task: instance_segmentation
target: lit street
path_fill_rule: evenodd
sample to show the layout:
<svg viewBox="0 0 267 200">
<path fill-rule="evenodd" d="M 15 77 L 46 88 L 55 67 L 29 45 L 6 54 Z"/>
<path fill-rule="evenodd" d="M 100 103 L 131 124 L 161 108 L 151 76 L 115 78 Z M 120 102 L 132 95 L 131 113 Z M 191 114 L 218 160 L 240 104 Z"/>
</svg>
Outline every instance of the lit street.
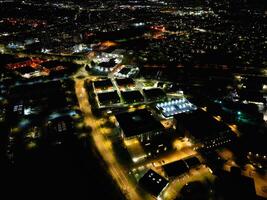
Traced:
<svg viewBox="0 0 267 200">
<path fill-rule="evenodd" d="M 141 199 L 135 188 L 127 176 L 127 173 L 121 165 L 117 162 L 109 140 L 108 141 L 102 133 L 100 125 L 100 120 L 95 119 L 91 112 L 91 108 L 88 100 L 88 96 L 83 86 L 85 80 L 79 79 L 75 79 L 75 86 L 76 92 L 79 102 L 80 108 L 84 115 L 84 121 L 85 125 L 92 128 L 92 136 L 95 144 L 103 159 L 107 164 L 109 172 L 117 183 L 122 191 L 126 193 L 126 197 L 129 199 L 136 200 Z"/>
</svg>

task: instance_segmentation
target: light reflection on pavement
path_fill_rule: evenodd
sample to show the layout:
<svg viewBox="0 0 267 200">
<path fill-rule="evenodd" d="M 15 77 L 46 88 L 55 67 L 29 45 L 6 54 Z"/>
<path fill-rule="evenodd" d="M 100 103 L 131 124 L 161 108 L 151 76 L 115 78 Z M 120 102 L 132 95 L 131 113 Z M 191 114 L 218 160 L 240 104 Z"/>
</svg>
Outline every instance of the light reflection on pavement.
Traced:
<svg viewBox="0 0 267 200">
<path fill-rule="evenodd" d="M 84 121 L 85 125 L 92 128 L 92 136 L 95 146 L 96 144 L 97 149 L 106 163 L 109 171 L 113 178 L 117 183 L 121 190 L 123 192 L 127 199 L 131 199 L 136 200 L 142 199 L 135 189 L 135 187 L 127 175 L 127 171 L 120 165 L 116 159 L 115 154 L 112 148 L 110 141 L 102 134 L 101 125 L 101 120 L 96 119 L 93 115 L 91 111 L 91 105 L 89 104 L 88 97 L 87 93 L 83 86 L 85 81 L 82 79 L 75 79 L 75 91 L 78 99 L 79 105 L 81 110 L 84 115 Z"/>
</svg>

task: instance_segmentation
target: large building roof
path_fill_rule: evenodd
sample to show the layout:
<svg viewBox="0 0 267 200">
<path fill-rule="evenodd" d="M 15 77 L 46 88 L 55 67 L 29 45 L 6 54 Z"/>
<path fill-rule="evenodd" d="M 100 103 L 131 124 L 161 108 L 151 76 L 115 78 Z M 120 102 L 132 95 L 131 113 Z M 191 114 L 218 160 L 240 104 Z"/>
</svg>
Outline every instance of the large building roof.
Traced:
<svg viewBox="0 0 267 200">
<path fill-rule="evenodd" d="M 106 105 L 118 103 L 120 102 L 120 99 L 118 93 L 115 91 L 111 91 L 113 92 L 107 92 L 99 93 L 97 94 L 100 105 Z"/>
<path fill-rule="evenodd" d="M 128 103 L 133 103 L 140 102 L 144 101 L 144 97 L 143 96 L 140 92 L 141 91 L 135 90 L 133 91 L 122 91 L 121 94 L 124 100 Z"/>
<path fill-rule="evenodd" d="M 150 89 L 145 89 L 143 90 L 145 95 L 146 96 L 148 100 L 158 100 L 166 97 L 166 94 L 165 93 L 162 89 L 158 88 L 154 88 Z"/>
<path fill-rule="evenodd" d="M 174 116 L 177 122 L 177 123 L 182 124 L 183 127 L 189 131 L 191 135 L 192 135 L 197 139 L 203 140 L 204 139 L 217 137 L 226 132 L 230 132 L 230 129 L 224 124 L 214 119 L 211 115 L 207 113 L 202 110 L 196 110 L 196 111 L 188 113 L 184 113 L 180 114 Z"/>
<path fill-rule="evenodd" d="M 201 164 L 198 158 L 196 157 L 191 157 L 183 161 L 187 162 L 186 163 L 188 167 L 189 168 L 197 166 Z"/>
<path fill-rule="evenodd" d="M 119 78 L 121 79 L 116 79 L 116 81 L 119 87 L 120 85 L 120 87 L 125 86 L 123 87 L 128 86 L 126 87 L 133 86 L 135 84 L 134 80 L 131 78 Z"/>
<path fill-rule="evenodd" d="M 166 173 L 169 177 L 175 176 L 179 176 L 187 172 L 190 168 L 195 167 L 201 164 L 197 157 L 192 157 L 185 159 L 176 161 L 171 163 L 169 163 L 163 166 L 164 169 Z"/>
<path fill-rule="evenodd" d="M 150 169 L 139 181 L 140 186 L 148 192 L 153 195 L 157 197 L 166 186 L 167 186 L 168 182 L 165 178 L 161 176 L 152 170 Z"/>
<path fill-rule="evenodd" d="M 241 175 L 236 173 L 231 169 L 231 172 L 226 171 L 222 170 L 219 170 L 216 174 L 218 178 L 218 187 L 223 195 L 224 199 L 256 199 L 255 183 L 254 182 L 253 178 Z"/>
<path fill-rule="evenodd" d="M 95 89 L 106 89 L 110 87 L 113 87 L 113 85 L 110 79 L 103 79 L 105 80 L 101 80 L 95 81 L 93 82 Z"/>
<path fill-rule="evenodd" d="M 170 101 L 160 102 L 162 103 L 157 103 L 156 108 L 161 112 L 164 117 L 169 117 L 180 113 L 192 111 L 197 109 L 197 107 L 189 102 L 186 98 L 182 98 L 178 99 L 174 99 Z"/>
<path fill-rule="evenodd" d="M 179 176 L 183 174 L 188 171 L 188 168 L 184 160 L 180 160 L 167 164 L 163 166 L 164 170 L 169 177 L 175 176 Z"/>
<path fill-rule="evenodd" d="M 117 114 L 116 117 L 118 122 L 126 137 L 130 137 L 143 134 L 152 131 L 156 131 L 163 130 L 164 128 L 162 124 L 153 117 L 151 113 L 148 110 L 144 109 L 142 110 L 138 110 L 133 112 Z"/>
</svg>

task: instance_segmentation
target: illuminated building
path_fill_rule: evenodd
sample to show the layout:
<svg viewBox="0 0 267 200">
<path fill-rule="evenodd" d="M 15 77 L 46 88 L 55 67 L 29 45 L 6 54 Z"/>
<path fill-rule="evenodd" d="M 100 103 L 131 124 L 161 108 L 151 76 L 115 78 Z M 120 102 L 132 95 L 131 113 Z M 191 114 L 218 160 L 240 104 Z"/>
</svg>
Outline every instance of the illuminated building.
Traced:
<svg viewBox="0 0 267 200">
<path fill-rule="evenodd" d="M 140 71 L 138 67 L 134 66 L 128 66 L 130 65 L 125 66 L 123 65 L 119 70 L 114 73 L 114 76 L 124 78 L 128 78 L 136 76 L 139 72 Z"/>
<path fill-rule="evenodd" d="M 156 104 L 156 108 L 160 111 L 165 118 L 167 118 L 177 114 L 187 112 L 192 111 L 197 109 L 197 107 L 191 103 L 185 98 L 180 98 L 182 99 L 175 99 L 173 100 L 160 103 L 158 103 Z"/>
<path fill-rule="evenodd" d="M 119 54 L 107 53 L 102 53 L 98 55 L 93 60 L 91 63 L 91 68 L 98 71 L 102 73 L 108 73 L 114 71 L 118 65 L 119 64 L 122 62 L 123 55 Z"/>
</svg>

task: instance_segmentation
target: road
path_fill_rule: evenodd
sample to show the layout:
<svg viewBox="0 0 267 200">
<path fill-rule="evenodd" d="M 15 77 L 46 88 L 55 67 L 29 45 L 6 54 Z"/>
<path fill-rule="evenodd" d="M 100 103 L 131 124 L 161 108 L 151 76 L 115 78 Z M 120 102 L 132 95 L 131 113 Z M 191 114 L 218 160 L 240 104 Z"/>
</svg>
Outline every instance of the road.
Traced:
<svg viewBox="0 0 267 200">
<path fill-rule="evenodd" d="M 127 171 L 119 164 L 117 160 L 110 141 L 102 134 L 101 128 L 100 123 L 101 125 L 101 120 L 95 118 L 91 111 L 91 105 L 89 104 L 88 97 L 87 93 L 83 86 L 84 84 L 84 79 L 75 79 L 75 90 L 78 100 L 80 109 L 84 115 L 84 122 L 86 126 L 90 126 L 92 129 L 92 136 L 94 143 L 102 157 L 106 163 L 108 167 L 109 172 L 113 178 L 115 180 L 127 199 L 137 200 L 142 199 L 135 189 L 135 185 L 131 181 L 127 175 Z"/>
<path fill-rule="evenodd" d="M 163 165 L 165 165 L 172 162 L 186 158 L 194 155 L 194 157 L 198 153 L 191 148 L 185 148 L 178 151 L 171 152 L 161 156 L 156 157 L 158 158 L 145 159 L 145 160 L 140 162 L 133 165 L 132 168 L 137 168 L 135 169 L 142 167 L 148 166 L 152 167 L 159 167 Z"/>
<path fill-rule="evenodd" d="M 199 167 L 192 169 L 189 172 L 182 175 L 178 177 L 172 181 L 170 183 L 167 190 L 164 191 L 162 195 L 162 198 L 166 200 L 171 200 L 175 199 L 180 196 L 180 191 L 183 187 L 184 186 L 190 182 L 198 181 L 203 182 L 205 182 L 208 178 L 208 180 L 213 181 L 215 177 L 214 176 L 210 171 L 210 170 L 207 166 L 203 165 L 200 165 Z"/>
</svg>

